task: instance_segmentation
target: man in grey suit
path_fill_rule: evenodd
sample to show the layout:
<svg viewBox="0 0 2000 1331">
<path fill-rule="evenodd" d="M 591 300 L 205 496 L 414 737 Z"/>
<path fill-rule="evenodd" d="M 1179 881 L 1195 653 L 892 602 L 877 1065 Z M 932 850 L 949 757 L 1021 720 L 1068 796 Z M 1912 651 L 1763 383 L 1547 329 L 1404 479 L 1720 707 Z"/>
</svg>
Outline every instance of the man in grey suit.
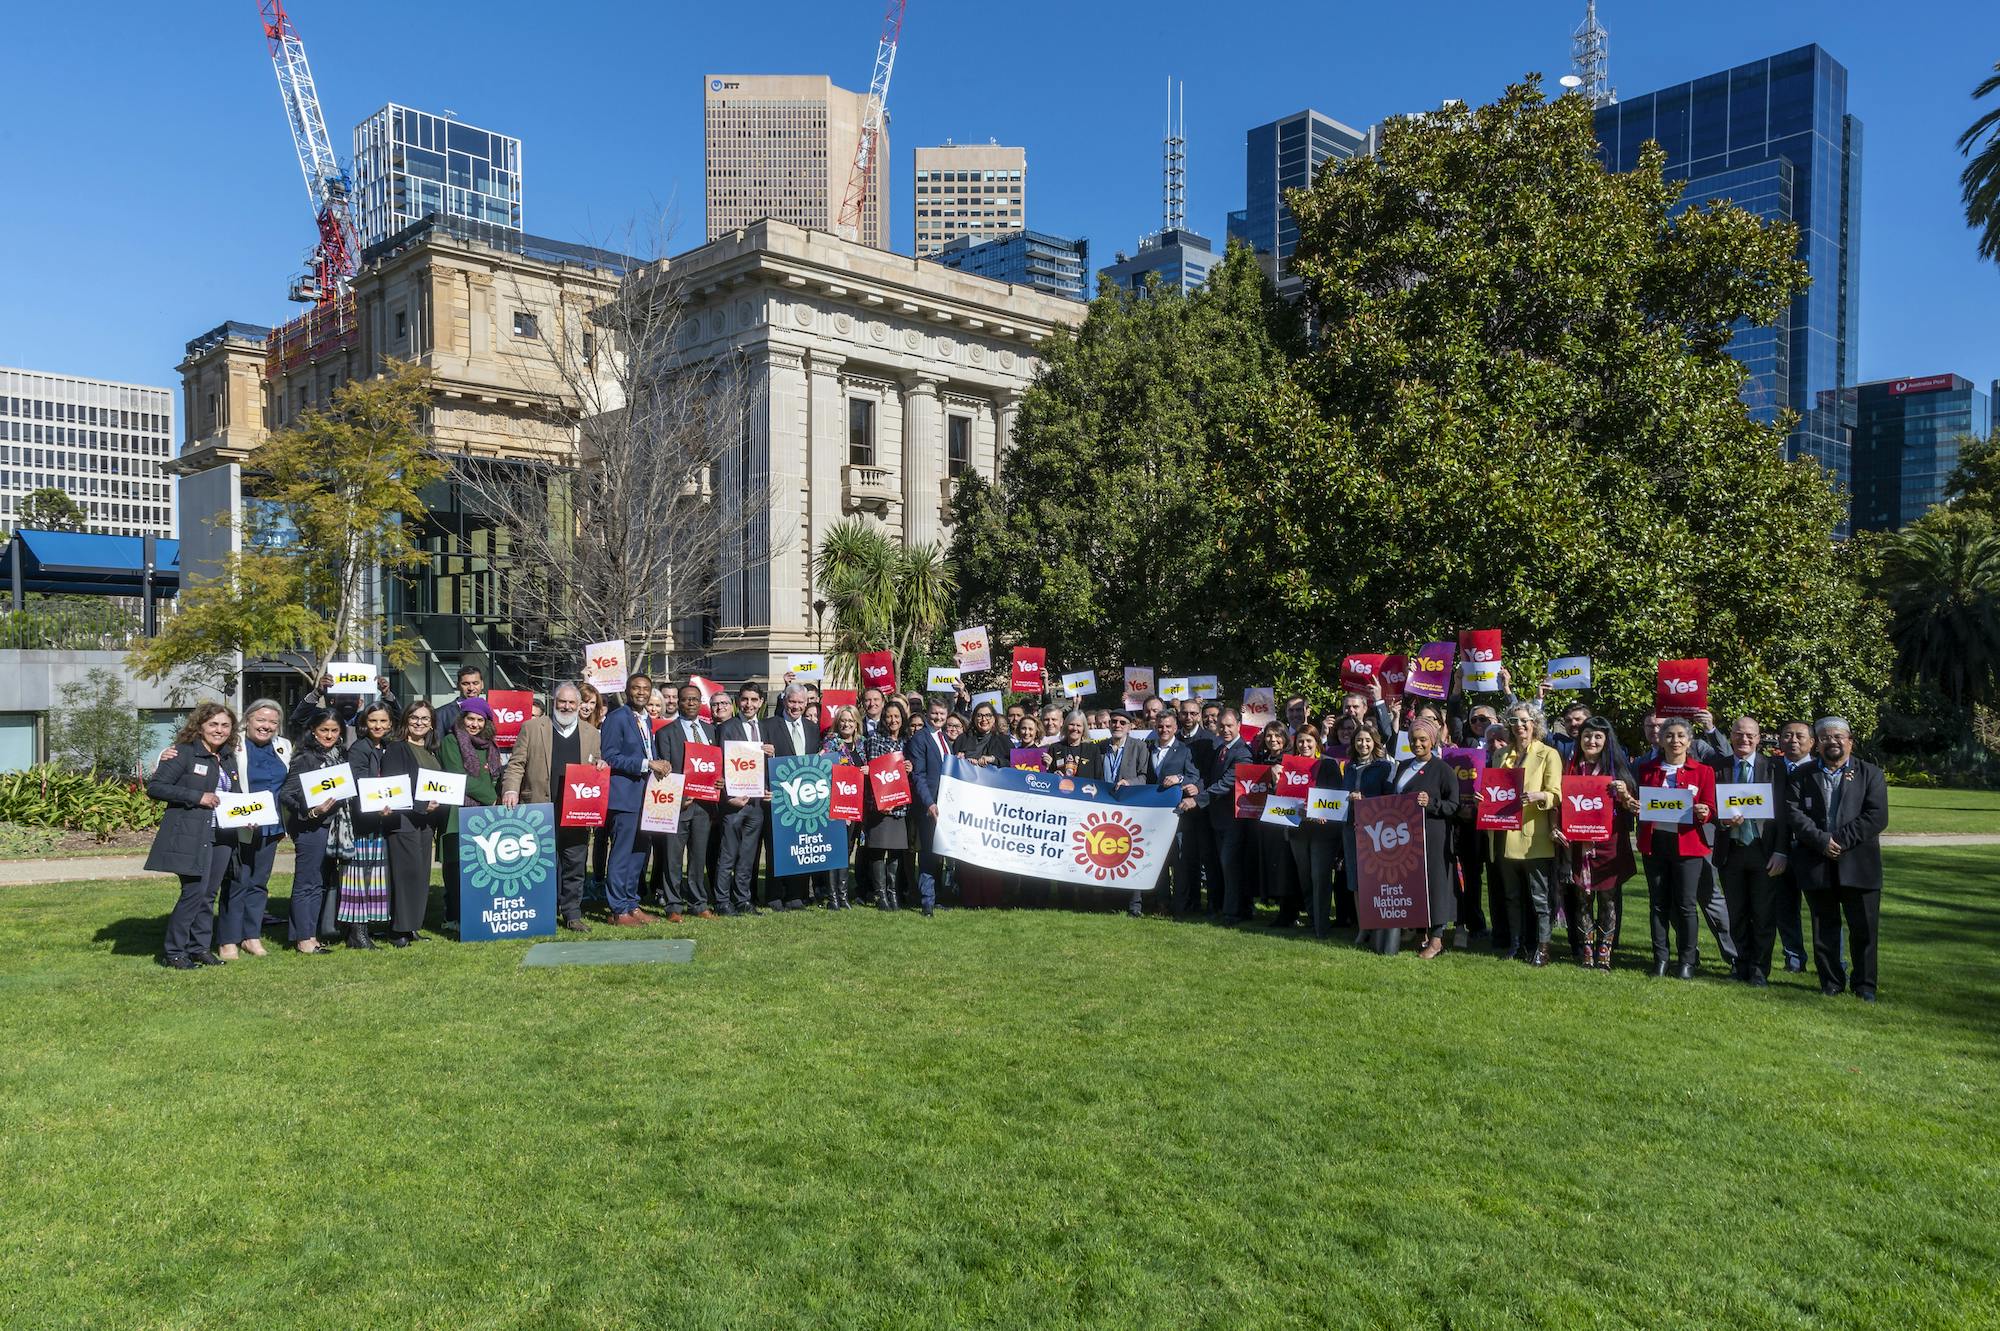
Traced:
<svg viewBox="0 0 2000 1331">
<path fill-rule="evenodd" d="M 1132 720 L 1129 714 L 1119 711 L 1110 717 L 1111 737 L 1098 743 L 1098 755 L 1089 774 L 1118 786 L 1145 783 L 1148 779 L 1146 743 L 1131 736 Z"/>
<path fill-rule="evenodd" d="M 1773 816 L 1761 819 L 1726 815 L 1718 808 L 1713 864 L 1738 951 L 1734 977 L 1756 987 L 1766 987 L 1778 928 L 1778 910 L 1790 843 L 1788 816 L 1789 772 L 1784 762 L 1761 754 L 1761 726 L 1754 717 L 1742 716 L 1734 720 L 1728 737 L 1733 752 L 1712 762 L 1717 784 L 1767 784 L 1772 788 Z"/>
</svg>

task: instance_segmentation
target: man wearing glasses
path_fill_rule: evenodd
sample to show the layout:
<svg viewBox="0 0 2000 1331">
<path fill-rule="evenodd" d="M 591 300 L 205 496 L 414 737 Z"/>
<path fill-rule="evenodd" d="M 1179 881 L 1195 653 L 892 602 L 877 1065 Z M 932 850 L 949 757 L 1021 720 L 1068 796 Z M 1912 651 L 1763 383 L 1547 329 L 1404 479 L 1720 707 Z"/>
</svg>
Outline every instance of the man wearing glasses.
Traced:
<svg viewBox="0 0 2000 1331">
<path fill-rule="evenodd" d="M 524 724 L 502 777 L 502 805 L 511 808 L 520 803 L 557 805 L 563 772 L 569 764 L 580 763 L 604 769 L 599 730 L 580 721 L 581 694 L 574 682 L 564 681 L 552 692 L 552 715 L 531 718 Z M 590 931 L 581 914 L 591 829 L 558 827 L 556 832 L 557 886 L 557 914 L 563 928 L 581 933 Z"/>
</svg>

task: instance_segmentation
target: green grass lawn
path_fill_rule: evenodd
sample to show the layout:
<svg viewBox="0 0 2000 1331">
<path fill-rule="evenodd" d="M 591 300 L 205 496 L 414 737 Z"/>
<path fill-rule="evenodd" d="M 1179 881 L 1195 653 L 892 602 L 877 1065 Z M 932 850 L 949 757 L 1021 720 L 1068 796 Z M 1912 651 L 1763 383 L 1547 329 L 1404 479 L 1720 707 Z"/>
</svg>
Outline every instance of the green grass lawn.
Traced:
<svg viewBox="0 0 2000 1331">
<path fill-rule="evenodd" d="M 2000 1323 L 2000 849 L 1892 849 L 1880 1005 L 1823 998 L 1799 976 L 1760 993 L 1720 981 L 1653 982 L 1638 970 L 1643 888 L 1616 974 L 1540 971 L 1467 953 L 1387 958 L 1274 933 L 1050 911 L 774 916 L 682 926 L 699 943 L 692 966 L 520 968 L 523 942 L 278 957 L 184 975 L 153 964 L 172 890 L 165 880 L 4 889 L 0 908 L 0 1326 L 162 1327 L 1538 1327 L 1990 1327 Z"/>
<path fill-rule="evenodd" d="M 1896 833 L 1969 833 L 2000 834 L 2000 791 L 1913 788 L 1892 786 L 1889 790 L 1890 812 L 1889 831 Z"/>
</svg>

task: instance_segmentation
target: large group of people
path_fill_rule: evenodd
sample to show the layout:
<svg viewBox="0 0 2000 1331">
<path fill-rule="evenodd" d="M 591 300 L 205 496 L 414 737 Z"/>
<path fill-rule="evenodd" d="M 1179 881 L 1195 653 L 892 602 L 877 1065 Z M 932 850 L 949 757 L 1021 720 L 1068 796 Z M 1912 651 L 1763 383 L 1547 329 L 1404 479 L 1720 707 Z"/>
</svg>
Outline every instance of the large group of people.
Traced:
<svg viewBox="0 0 2000 1331">
<path fill-rule="evenodd" d="M 674 688 L 634 672 L 620 694 L 563 681 L 503 749 L 480 671 L 466 667 L 450 702 L 399 707 L 386 679 L 367 700 L 310 692 L 287 717 L 275 701 L 253 701 L 240 719 L 218 702 L 195 708 L 147 785 L 167 809 L 147 867 L 177 874 L 182 889 L 167 929 L 164 963 L 182 970 L 261 955 L 268 877 L 283 835 L 297 852 L 287 938 L 300 954 L 323 955 L 331 938 L 372 949 L 379 928 L 399 948 L 421 939 L 440 860 L 446 927 L 457 918 L 459 806 L 362 813 L 354 801 L 307 802 L 311 774 L 343 762 L 360 778 L 442 770 L 466 775 L 466 806 L 561 803 L 566 765 L 597 765 L 609 778 L 606 826 L 557 831 L 557 912 L 562 928 L 589 933 L 585 902 L 601 898 L 610 927 L 860 905 L 891 911 L 1053 898 L 1053 888 L 938 856 L 933 843 L 948 759 L 986 767 L 1022 767 L 1179 792 L 1176 842 L 1151 890 L 1120 889 L 1129 913 L 1269 926 L 1430 959 L 1485 942 L 1499 956 L 1549 966 L 1560 927 L 1575 966 L 1610 971 L 1624 921 L 1625 882 L 1643 877 L 1651 975 L 1694 979 L 1704 922 L 1728 973 L 1753 987 L 1812 964 L 1823 993 L 1874 998 L 1886 789 L 1881 769 L 1856 757 L 1846 721 L 1784 721 L 1771 748 L 1756 717 L 1734 718 L 1725 737 L 1709 714 L 1641 717 L 1636 753 L 1585 702 L 1571 702 L 1548 721 L 1542 699 L 1495 694 L 1386 698 L 1374 683 L 1315 718 L 1302 694 L 1285 699 L 1282 716 L 1245 734 L 1238 708 L 1214 700 L 1146 698 L 1132 710 L 972 698 L 962 681 L 951 696 L 862 691 L 855 704 L 823 703 L 818 688 L 786 678 L 769 713 L 759 685 L 709 692 L 692 679 Z M 858 767 L 900 754 L 911 802 L 881 809 L 866 782 L 862 819 L 847 826 L 850 868 L 780 878 L 771 873 L 766 795 L 685 801 L 674 833 L 642 828 L 648 778 L 685 772 L 689 745 L 756 743 L 770 758 L 823 753 Z M 1313 785 L 1364 797 L 1410 794 L 1423 810 L 1428 924 L 1419 930 L 1360 928 L 1354 822 L 1269 823 L 1238 808 L 1237 768 L 1307 759 Z M 1519 771 L 1519 827 L 1480 830 L 1482 794 L 1441 750 L 1482 749 L 1485 768 Z M 1607 778 L 1615 813 L 1610 840 L 1566 840 L 1558 808 L 1565 776 Z M 232 791 L 276 793 L 283 828 L 217 829 L 213 810 Z M 1769 784 L 1770 816 L 1748 817 L 1716 807 L 1718 783 Z M 1640 792 L 1688 791 L 1692 820 L 1675 825 L 1640 818 Z"/>
</svg>

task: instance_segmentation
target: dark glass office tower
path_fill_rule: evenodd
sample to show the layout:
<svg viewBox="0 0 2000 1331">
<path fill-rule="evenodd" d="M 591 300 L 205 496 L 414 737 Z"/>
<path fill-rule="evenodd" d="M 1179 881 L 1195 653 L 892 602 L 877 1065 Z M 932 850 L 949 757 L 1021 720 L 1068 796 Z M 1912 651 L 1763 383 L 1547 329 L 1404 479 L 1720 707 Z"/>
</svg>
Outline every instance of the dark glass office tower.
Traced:
<svg viewBox="0 0 2000 1331">
<path fill-rule="evenodd" d="M 1769 329 L 1738 328 L 1731 350 L 1751 372 L 1744 398 L 1755 416 L 1768 421 L 1787 406 L 1800 414 L 1788 443 L 1788 455 L 1818 457 L 1842 487 L 1852 487 L 1851 438 L 1857 316 L 1862 124 L 1848 112 L 1848 72 L 1822 48 L 1811 45 L 1600 108 L 1595 126 L 1606 167 L 1621 171 L 1635 168 L 1641 144 L 1654 139 L 1667 151 L 1669 177 L 1687 181 L 1683 207 L 1725 198 L 1763 218 L 1793 221 L 1800 229 L 1798 256 L 1808 264 L 1813 284 L 1795 300 L 1788 320 Z"/>
<path fill-rule="evenodd" d="M 1286 265 L 1298 241 L 1297 225 L 1283 199 L 1285 191 L 1310 188 L 1322 164 L 1330 159 L 1347 159 L 1363 149 L 1367 135 L 1310 109 L 1249 129 L 1246 136 L 1246 203 L 1239 231 L 1236 214 L 1231 214 L 1229 237 L 1246 239 L 1264 260 L 1268 271 L 1287 295 L 1298 285 L 1287 278 Z"/>
<path fill-rule="evenodd" d="M 1973 382 L 1955 374 L 1937 374 L 1863 383 L 1849 393 L 1855 408 L 1852 523 L 1856 530 L 1893 529 L 1907 524 L 1944 499 L 1944 483 L 1958 463 L 1961 439 L 1986 436 L 1994 427 L 1993 400 Z"/>
</svg>

